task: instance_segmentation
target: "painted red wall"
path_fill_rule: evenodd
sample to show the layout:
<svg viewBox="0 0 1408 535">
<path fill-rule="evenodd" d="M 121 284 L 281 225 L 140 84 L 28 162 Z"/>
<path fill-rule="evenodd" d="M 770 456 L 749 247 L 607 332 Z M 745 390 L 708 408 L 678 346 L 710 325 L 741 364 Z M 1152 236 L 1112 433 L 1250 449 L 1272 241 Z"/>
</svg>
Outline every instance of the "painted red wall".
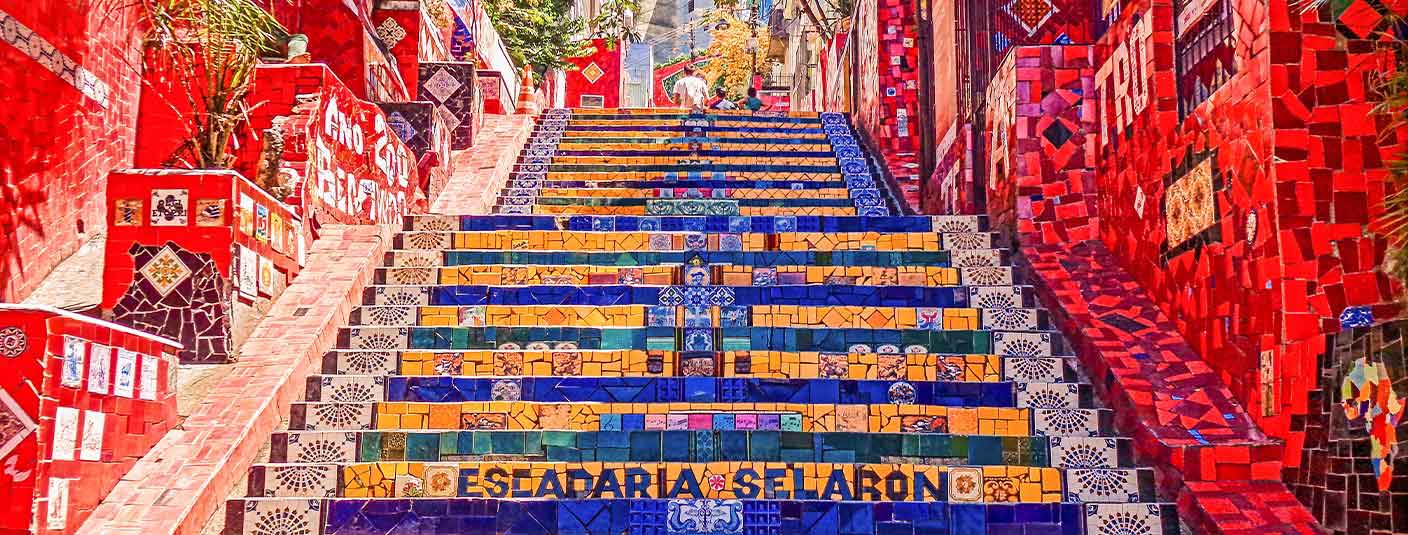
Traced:
<svg viewBox="0 0 1408 535">
<path fill-rule="evenodd" d="M 290 32 L 308 35 L 308 52 L 313 61 L 327 64 L 358 98 L 375 101 L 405 101 L 413 87 L 405 83 L 398 71 L 392 68 L 384 53 L 374 44 L 370 9 L 359 4 L 355 6 L 341 0 L 265 0 L 260 4 L 272 4 L 271 12 Z"/>
<path fill-rule="evenodd" d="M 598 95 L 604 97 L 604 108 L 615 108 L 620 106 L 624 47 L 620 46 L 608 47 L 606 40 L 598 38 L 591 40 L 596 52 L 589 56 L 568 60 L 577 68 L 566 72 L 565 106 L 570 108 L 581 107 L 581 95 Z M 595 65 L 599 72 L 594 80 L 587 76 L 590 65 Z"/>
<path fill-rule="evenodd" d="M 27 2 L 5 2 L 0 11 L 26 29 L 19 35 L 36 50 L 54 49 L 42 64 L 10 42 L 0 41 L 0 87 L 5 88 L 5 105 L 0 107 L 0 301 L 17 301 L 28 295 L 56 265 L 74 251 L 89 236 L 104 229 L 102 193 L 107 171 L 130 165 L 138 88 L 137 53 L 140 49 L 135 34 L 132 12 L 89 9 L 92 3 L 61 0 L 38 0 Z M 89 75 L 88 96 L 81 90 L 84 82 L 57 76 L 70 61 Z"/>
</svg>

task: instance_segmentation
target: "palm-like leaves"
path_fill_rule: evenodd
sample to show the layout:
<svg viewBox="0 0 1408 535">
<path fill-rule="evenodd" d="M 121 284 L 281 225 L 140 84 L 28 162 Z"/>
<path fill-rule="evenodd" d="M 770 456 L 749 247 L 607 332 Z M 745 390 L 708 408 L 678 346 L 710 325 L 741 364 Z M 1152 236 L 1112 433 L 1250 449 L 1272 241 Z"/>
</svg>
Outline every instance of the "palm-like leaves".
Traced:
<svg viewBox="0 0 1408 535">
<path fill-rule="evenodd" d="M 248 0 L 142 0 L 139 5 L 148 27 L 146 41 L 151 54 L 149 67 L 163 68 L 173 76 L 172 85 L 187 99 L 184 111 L 172 105 L 181 116 L 189 137 L 171 157 L 167 164 L 196 168 L 215 168 L 230 167 L 234 158 L 229 152 L 231 138 L 236 126 L 248 108 L 246 101 L 260 56 L 276 52 L 281 41 L 287 37 L 287 31 L 263 9 Z"/>
</svg>

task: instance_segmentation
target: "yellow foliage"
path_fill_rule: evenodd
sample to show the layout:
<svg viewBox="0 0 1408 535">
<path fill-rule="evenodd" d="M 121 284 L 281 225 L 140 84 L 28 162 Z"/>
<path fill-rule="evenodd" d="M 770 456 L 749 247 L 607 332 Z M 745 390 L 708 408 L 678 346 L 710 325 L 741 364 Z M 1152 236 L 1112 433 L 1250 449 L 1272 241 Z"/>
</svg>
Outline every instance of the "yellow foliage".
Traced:
<svg viewBox="0 0 1408 535">
<path fill-rule="evenodd" d="M 710 29 L 711 42 L 707 49 L 707 55 L 713 59 L 701 69 L 700 75 L 711 82 L 711 87 L 720 85 L 725 88 L 731 100 L 736 100 L 744 96 L 750 83 L 755 60 L 758 72 L 766 72 L 773 62 L 767 58 L 767 49 L 760 42 L 766 38 L 766 29 L 762 29 L 764 36 L 759 38 L 760 43 L 750 55 L 747 42 L 754 36 L 748 24 L 728 14 L 724 14 L 721 19 L 728 23 L 724 30 Z"/>
</svg>

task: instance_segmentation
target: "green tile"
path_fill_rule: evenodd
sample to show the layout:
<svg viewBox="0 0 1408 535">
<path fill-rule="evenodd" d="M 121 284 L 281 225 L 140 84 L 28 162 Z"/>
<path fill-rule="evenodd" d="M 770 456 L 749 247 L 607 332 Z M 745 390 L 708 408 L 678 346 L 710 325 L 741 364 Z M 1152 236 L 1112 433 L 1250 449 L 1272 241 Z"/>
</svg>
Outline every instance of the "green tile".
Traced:
<svg viewBox="0 0 1408 535">
<path fill-rule="evenodd" d="M 366 432 L 361 434 L 360 441 L 358 459 L 359 462 L 377 462 L 381 461 L 381 432 Z"/>
</svg>

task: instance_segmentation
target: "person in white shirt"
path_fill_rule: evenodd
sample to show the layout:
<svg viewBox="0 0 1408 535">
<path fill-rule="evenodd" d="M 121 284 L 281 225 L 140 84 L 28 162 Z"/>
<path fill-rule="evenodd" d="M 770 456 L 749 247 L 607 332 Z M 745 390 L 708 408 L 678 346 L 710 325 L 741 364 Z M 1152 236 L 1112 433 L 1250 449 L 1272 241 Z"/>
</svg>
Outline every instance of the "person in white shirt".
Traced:
<svg viewBox="0 0 1408 535">
<path fill-rule="evenodd" d="M 726 91 L 722 88 L 716 88 L 715 93 L 717 100 L 713 105 L 713 109 L 722 110 L 734 110 L 738 109 L 737 105 L 733 102 L 727 99 Z"/>
<path fill-rule="evenodd" d="M 684 69 L 685 76 L 676 81 L 673 87 L 672 94 L 673 102 L 678 105 L 689 108 L 696 112 L 702 112 L 707 106 L 708 95 L 707 90 L 707 82 L 696 74 L 693 66 L 689 66 Z"/>
</svg>

